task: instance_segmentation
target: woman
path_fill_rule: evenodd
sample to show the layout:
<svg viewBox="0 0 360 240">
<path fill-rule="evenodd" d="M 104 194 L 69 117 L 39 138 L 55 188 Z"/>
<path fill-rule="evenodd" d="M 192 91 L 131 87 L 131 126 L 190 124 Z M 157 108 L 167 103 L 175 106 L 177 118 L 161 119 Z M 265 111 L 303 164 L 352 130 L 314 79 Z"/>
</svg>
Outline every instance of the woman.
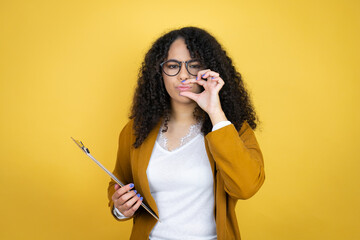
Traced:
<svg viewBox="0 0 360 240">
<path fill-rule="evenodd" d="M 109 205 L 112 213 L 119 221 L 133 219 L 132 239 L 212 239 L 225 240 L 241 239 L 235 214 L 235 206 L 238 199 L 247 199 L 256 193 L 264 181 L 264 169 L 262 155 L 253 131 L 256 127 L 256 116 L 240 75 L 235 69 L 231 60 L 216 39 L 204 30 L 194 27 L 185 27 L 168 33 L 157 39 L 146 55 L 139 74 L 138 85 L 134 96 L 130 120 L 120 133 L 116 166 L 113 173 L 124 183 L 129 183 L 121 189 L 114 181 L 110 181 L 108 189 Z M 161 222 L 159 222 L 139 205 L 143 202 L 153 210 Z"/>
</svg>

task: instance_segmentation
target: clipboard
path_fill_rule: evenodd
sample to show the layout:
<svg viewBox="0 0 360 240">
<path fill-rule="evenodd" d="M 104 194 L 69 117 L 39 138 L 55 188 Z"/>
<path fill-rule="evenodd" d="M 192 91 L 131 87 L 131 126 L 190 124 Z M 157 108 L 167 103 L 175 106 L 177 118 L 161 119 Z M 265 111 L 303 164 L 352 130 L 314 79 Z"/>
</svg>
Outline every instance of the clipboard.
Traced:
<svg viewBox="0 0 360 240">
<path fill-rule="evenodd" d="M 71 138 L 80 149 L 89 157 L 102 169 L 118 184 L 122 187 L 126 186 L 119 180 L 109 171 L 98 161 L 91 155 L 89 149 L 85 147 L 83 143 L 82 142 L 71 137 Z M 155 215 L 155 214 L 147 205 L 142 202 L 141 205 L 144 209 L 148 212 L 156 219 L 160 222 L 159 218 Z"/>
</svg>

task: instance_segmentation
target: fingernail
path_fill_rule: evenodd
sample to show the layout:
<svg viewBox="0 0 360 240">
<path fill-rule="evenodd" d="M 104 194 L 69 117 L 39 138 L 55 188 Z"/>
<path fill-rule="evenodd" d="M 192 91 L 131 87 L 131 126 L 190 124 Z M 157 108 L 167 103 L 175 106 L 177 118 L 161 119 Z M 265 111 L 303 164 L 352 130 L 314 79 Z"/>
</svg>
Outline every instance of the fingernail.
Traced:
<svg viewBox="0 0 360 240">
<path fill-rule="evenodd" d="M 204 74 L 201 76 L 204 77 L 206 75 Z"/>
<path fill-rule="evenodd" d="M 141 197 L 140 200 L 143 200 L 143 197 Z"/>
<path fill-rule="evenodd" d="M 134 190 L 135 193 L 138 193 L 136 192 L 138 191 Z"/>
<path fill-rule="evenodd" d="M 182 82 L 182 83 L 186 81 L 187 80 L 184 80 L 180 82 Z"/>
<path fill-rule="evenodd" d="M 197 75 L 196 80 L 198 80 L 198 76 Z"/>
<path fill-rule="evenodd" d="M 133 188 L 134 186 L 134 184 L 132 182 L 130 185 L 130 188 Z"/>
<path fill-rule="evenodd" d="M 210 78 L 212 79 L 216 78 L 214 77 Z"/>
<path fill-rule="evenodd" d="M 137 197 L 140 197 L 140 194 L 137 194 Z"/>
</svg>

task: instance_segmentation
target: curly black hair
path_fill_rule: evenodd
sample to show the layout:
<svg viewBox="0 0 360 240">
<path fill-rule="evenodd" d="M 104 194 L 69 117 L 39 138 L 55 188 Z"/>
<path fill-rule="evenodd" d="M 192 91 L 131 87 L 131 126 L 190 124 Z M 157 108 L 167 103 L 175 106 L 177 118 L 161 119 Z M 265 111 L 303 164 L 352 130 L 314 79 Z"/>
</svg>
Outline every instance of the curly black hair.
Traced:
<svg viewBox="0 0 360 240">
<path fill-rule="evenodd" d="M 218 73 L 225 83 L 219 93 L 222 108 L 228 120 L 233 123 L 238 132 L 245 120 L 253 130 L 257 127 L 258 119 L 255 112 L 248 93 L 244 86 L 242 78 L 239 72 L 237 72 L 226 52 L 214 37 L 207 32 L 206 30 L 190 26 L 168 32 L 156 40 L 146 54 L 138 74 L 138 80 L 131 109 L 130 119 L 134 119 L 134 128 L 136 139 L 133 145 L 136 148 L 140 146 L 153 128 L 157 125 L 162 117 L 167 124 L 171 112 L 170 97 L 165 88 L 162 76 L 162 71 L 160 65 L 166 58 L 171 44 L 178 38 L 183 38 L 186 44 L 192 58 L 199 59 L 206 68 Z M 205 135 L 211 131 L 212 125 L 210 118 L 201 108 L 197 107 L 194 112 L 194 117 L 203 120 L 202 131 Z"/>
</svg>

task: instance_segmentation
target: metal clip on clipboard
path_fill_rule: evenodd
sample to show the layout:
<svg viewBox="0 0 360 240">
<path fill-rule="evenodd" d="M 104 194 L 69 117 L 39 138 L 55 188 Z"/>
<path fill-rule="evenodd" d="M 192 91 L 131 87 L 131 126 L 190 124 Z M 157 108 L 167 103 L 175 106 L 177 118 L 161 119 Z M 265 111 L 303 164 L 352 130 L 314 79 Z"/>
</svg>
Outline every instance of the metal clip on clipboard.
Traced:
<svg viewBox="0 0 360 240">
<path fill-rule="evenodd" d="M 71 138 L 76 144 L 79 148 L 83 150 L 84 153 L 88 156 L 101 168 L 117 183 L 122 187 L 126 186 L 120 181 L 109 171 L 98 161 L 91 155 L 89 149 L 85 147 L 83 143 L 82 142 L 71 137 Z M 141 205 L 144 209 L 150 213 L 155 219 L 160 222 L 159 218 L 155 215 L 155 214 L 147 205 L 142 202 Z"/>
</svg>

